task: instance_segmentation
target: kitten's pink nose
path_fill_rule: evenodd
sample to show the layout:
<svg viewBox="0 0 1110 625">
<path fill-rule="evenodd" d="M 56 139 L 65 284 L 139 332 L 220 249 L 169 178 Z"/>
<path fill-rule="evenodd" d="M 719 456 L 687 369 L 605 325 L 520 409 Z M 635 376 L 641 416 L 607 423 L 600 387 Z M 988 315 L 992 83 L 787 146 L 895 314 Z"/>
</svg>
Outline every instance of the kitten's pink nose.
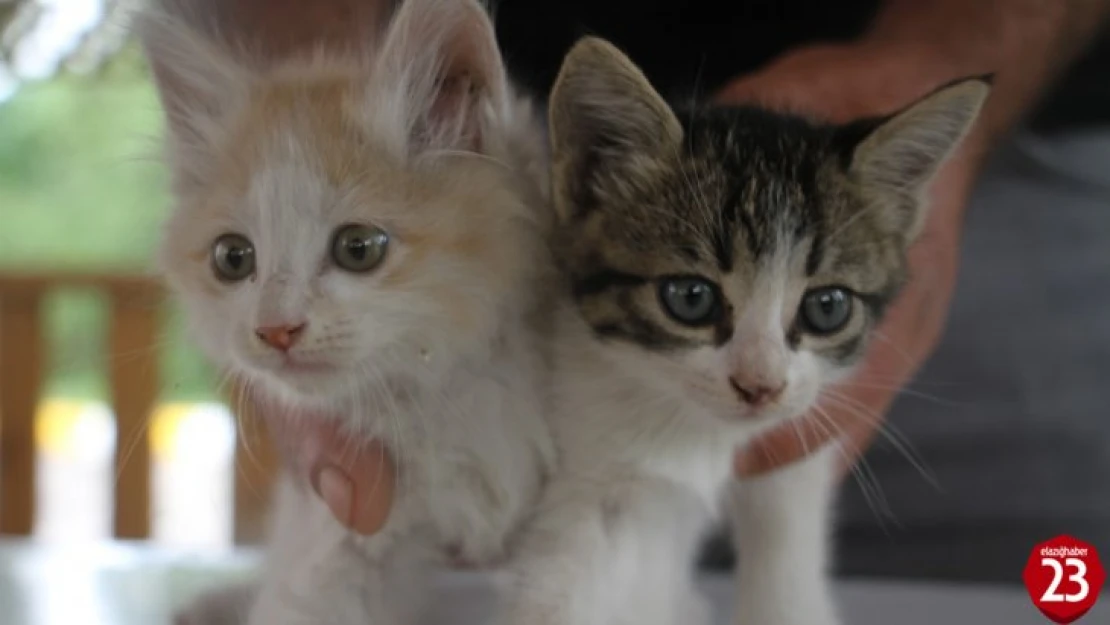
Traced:
<svg viewBox="0 0 1110 625">
<path fill-rule="evenodd" d="M 747 381 L 736 377 L 730 377 L 730 384 L 742 401 L 756 408 L 764 406 L 773 402 L 781 396 L 786 386 L 785 382 L 772 385 L 762 382 Z"/>
<path fill-rule="evenodd" d="M 288 351 L 297 341 L 303 333 L 306 324 L 302 323 L 297 325 L 285 325 L 260 327 L 256 329 L 256 334 L 260 340 L 277 350 L 284 352 Z"/>
</svg>

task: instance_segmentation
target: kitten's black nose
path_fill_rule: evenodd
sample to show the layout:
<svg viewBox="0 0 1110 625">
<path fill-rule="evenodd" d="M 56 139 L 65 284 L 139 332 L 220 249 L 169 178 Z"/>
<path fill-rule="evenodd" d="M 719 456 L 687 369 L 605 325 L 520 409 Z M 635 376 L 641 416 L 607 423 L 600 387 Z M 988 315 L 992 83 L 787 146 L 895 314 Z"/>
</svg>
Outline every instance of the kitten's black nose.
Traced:
<svg viewBox="0 0 1110 625">
<path fill-rule="evenodd" d="M 256 334 L 258 338 L 266 344 L 273 348 L 286 353 L 300 338 L 306 325 L 304 322 L 298 325 L 287 325 L 260 327 L 256 329 Z"/>
<path fill-rule="evenodd" d="M 746 384 L 734 377 L 730 377 L 730 384 L 741 400 L 753 407 L 761 407 L 773 402 L 781 396 L 785 388 L 785 382 L 775 386 L 770 386 L 760 383 L 750 383 Z"/>
</svg>

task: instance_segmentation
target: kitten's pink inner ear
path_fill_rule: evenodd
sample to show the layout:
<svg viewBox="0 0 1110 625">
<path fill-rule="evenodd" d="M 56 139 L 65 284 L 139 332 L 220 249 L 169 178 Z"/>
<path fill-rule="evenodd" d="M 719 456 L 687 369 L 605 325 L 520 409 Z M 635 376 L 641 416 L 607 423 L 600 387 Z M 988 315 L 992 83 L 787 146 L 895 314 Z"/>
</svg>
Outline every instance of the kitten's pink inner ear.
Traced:
<svg viewBox="0 0 1110 625">
<path fill-rule="evenodd" d="M 473 0 L 404 0 L 389 28 L 383 53 L 386 79 L 416 87 L 415 101 L 407 103 L 420 117 L 413 122 L 417 138 L 431 141 L 435 148 L 476 149 L 481 145 L 482 116 L 492 107 L 497 110 L 504 106 L 507 88 L 502 62 L 493 27 L 481 5 Z M 422 89 L 420 83 L 429 80 L 433 83 Z"/>
<path fill-rule="evenodd" d="M 495 106 L 504 96 L 505 88 L 501 60 L 492 31 L 484 15 L 465 15 L 444 43 L 444 62 L 433 101 L 428 110 L 429 122 L 434 126 L 457 126 L 459 130 L 459 144 L 454 147 L 471 151 L 482 151 L 482 125 L 483 105 L 490 102 Z"/>
<path fill-rule="evenodd" d="M 447 75 L 441 78 L 436 89 L 436 95 L 429 109 L 428 115 L 433 126 L 454 123 L 459 124 L 461 144 L 458 148 L 472 151 L 480 151 L 482 146 L 480 125 L 477 116 L 478 112 L 477 108 L 480 95 L 481 85 L 476 83 L 470 74 Z"/>
</svg>

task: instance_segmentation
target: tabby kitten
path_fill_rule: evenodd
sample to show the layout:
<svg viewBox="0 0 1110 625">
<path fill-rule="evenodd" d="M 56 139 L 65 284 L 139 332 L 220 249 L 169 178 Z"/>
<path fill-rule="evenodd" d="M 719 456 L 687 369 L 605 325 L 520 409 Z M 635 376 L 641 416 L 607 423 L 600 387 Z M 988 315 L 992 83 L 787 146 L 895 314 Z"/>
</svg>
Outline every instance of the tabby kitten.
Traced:
<svg viewBox="0 0 1110 625">
<path fill-rule="evenodd" d="M 517 552 L 507 622 L 517 625 L 694 624 L 708 617 L 692 586 L 691 560 L 702 533 L 721 506 L 732 511 L 740 554 L 736 622 L 748 625 L 829 625 L 839 620 L 826 578 L 834 455 L 833 445 L 767 477 L 734 483 L 732 453 L 755 435 L 805 413 L 816 404 L 824 385 L 843 379 L 864 353 L 868 336 L 907 277 L 907 248 L 921 227 L 925 211 L 924 192 L 938 169 L 966 134 L 989 92 L 989 81 L 977 78 L 958 81 L 889 116 L 835 127 L 750 107 L 671 108 L 623 53 L 600 39 L 579 41 L 566 58 L 551 97 L 549 113 L 555 206 L 560 222 L 554 245 L 574 298 L 558 312 L 555 394 L 559 405 L 550 420 L 561 463 Z"/>
<path fill-rule="evenodd" d="M 337 418 L 355 434 L 384 441 L 398 465 L 398 492 L 386 527 L 372 538 L 352 536 L 301 483 L 285 476 L 278 489 L 273 532 L 260 585 L 213 595 L 182 617 L 195 622 L 238 622 L 248 607 L 250 625 L 304 623 L 397 625 L 414 622 L 419 609 L 430 603 L 424 576 L 449 553 L 480 564 L 501 558 L 509 535 L 537 499 L 544 476 L 553 465 L 553 448 L 542 418 L 548 382 L 542 318 L 549 215 L 538 171 L 545 172 L 543 138 L 527 104 L 511 94 L 488 15 L 476 0 L 404 0 L 370 51 L 310 55 L 272 64 L 242 64 L 200 33 L 180 7 L 167 0 L 143 20 L 142 37 L 161 84 L 169 121 L 168 149 L 175 203 L 161 250 L 162 269 L 186 312 L 193 335 L 211 359 L 294 419 Z"/>
</svg>

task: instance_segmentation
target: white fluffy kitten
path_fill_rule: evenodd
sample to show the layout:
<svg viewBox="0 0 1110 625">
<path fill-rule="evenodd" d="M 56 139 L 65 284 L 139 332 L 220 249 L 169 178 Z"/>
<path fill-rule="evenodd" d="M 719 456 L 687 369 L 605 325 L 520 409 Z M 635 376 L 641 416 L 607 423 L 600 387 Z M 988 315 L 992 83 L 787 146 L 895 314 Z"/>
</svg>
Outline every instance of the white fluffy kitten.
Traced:
<svg viewBox="0 0 1110 625">
<path fill-rule="evenodd" d="M 201 604 L 191 616 L 210 622 L 235 618 L 234 607 L 253 602 L 248 621 L 253 625 L 296 623 L 410 624 L 428 597 L 422 578 L 449 550 L 475 563 L 498 560 L 513 529 L 535 501 L 554 454 L 541 414 L 548 381 L 540 311 L 548 264 L 544 242 L 548 219 L 543 186 L 542 145 L 530 107 L 511 94 L 487 14 L 475 0 L 404 0 L 371 53 L 316 54 L 267 65 L 233 59 L 176 6 L 163 6 L 143 19 L 142 38 L 161 83 L 169 124 L 168 150 L 176 201 L 161 250 L 161 266 L 187 313 L 193 336 L 213 361 L 248 384 L 252 392 L 286 407 L 293 418 L 340 418 L 355 436 L 378 438 L 389 447 L 398 465 L 397 495 L 386 528 L 372 538 L 355 537 L 339 525 L 320 501 L 287 475 L 278 486 L 273 532 L 259 589 L 228 590 Z"/>
<path fill-rule="evenodd" d="M 623 53 L 599 39 L 584 39 L 568 54 L 550 99 L 554 204 L 561 221 L 554 245 L 574 297 L 558 314 L 552 427 L 561 462 L 516 553 L 514 581 L 503 618 L 508 625 L 696 625 L 709 616 L 693 587 L 692 564 L 696 544 L 723 502 L 733 513 L 739 558 L 736 622 L 746 625 L 830 625 L 838 619 L 825 574 L 835 451 L 831 446 L 767 476 L 733 486 L 733 452 L 758 433 L 808 412 L 828 384 L 842 379 L 863 354 L 868 334 L 906 277 L 906 249 L 921 225 L 924 189 L 972 123 L 990 88 L 979 78 L 956 83 L 889 117 L 833 127 L 755 109 L 723 107 L 673 111 Z"/>
</svg>

